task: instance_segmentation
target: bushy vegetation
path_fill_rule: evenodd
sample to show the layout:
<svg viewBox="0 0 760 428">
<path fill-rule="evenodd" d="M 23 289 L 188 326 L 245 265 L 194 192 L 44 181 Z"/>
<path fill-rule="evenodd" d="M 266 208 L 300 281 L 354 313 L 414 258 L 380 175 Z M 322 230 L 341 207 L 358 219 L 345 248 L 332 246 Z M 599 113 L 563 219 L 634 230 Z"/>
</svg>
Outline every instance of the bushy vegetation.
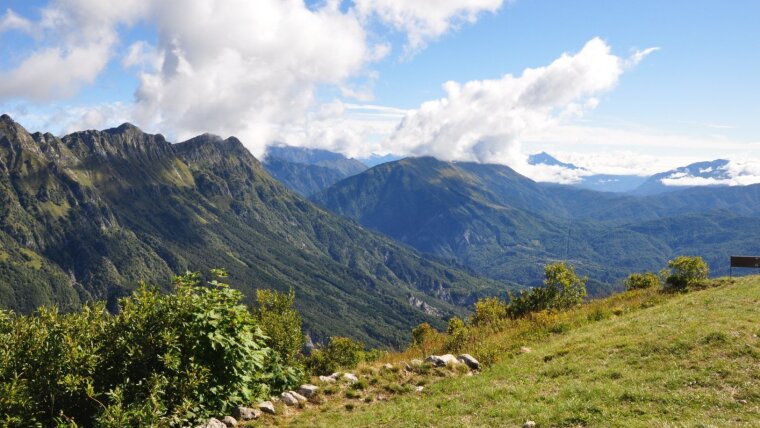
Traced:
<svg viewBox="0 0 760 428">
<path fill-rule="evenodd" d="M 545 275 L 544 286 L 525 291 L 516 296 L 510 295 L 510 302 L 508 308 L 509 315 L 513 318 L 518 318 L 533 312 L 537 312 L 545 310 L 565 310 L 581 304 L 587 293 L 585 285 L 588 278 L 581 278 L 576 274 L 573 266 L 562 262 L 545 265 Z"/>
<path fill-rule="evenodd" d="M 332 337 L 327 345 L 321 349 L 314 350 L 307 360 L 307 366 L 311 372 L 317 375 L 329 375 L 341 369 L 350 369 L 355 367 L 361 362 L 369 359 L 365 350 L 364 344 L 346 337 Z"/>
<path fill-rule="evenodd" d="M 661 286 L 661 281 L 659 276 L 651 272 L 647 272 L 643 273 L 633 273 L 628 276 L 624 282 L 625 287 L 628 291 L 637 289 L 660 288 Z"/>
<path fill-rule="evenodd" d="M 700 256 L 680 256 L 668 262 L 668 267 L 664 270 L 662 274 L 668 289 L 673 290 L 682 290 L 688 287 L 697 285 L 708 278 L 709 272 L 709 268 L 706 262 Z"/>
<path fill-rule="evenodd" d="M 63 315 L 55 309 L 42 308 L 35 315 L 23 316 L 8 312 L 0 312 L 0 416 L 0 424 L 7 426 L 53 425 L 67 423 L 118 427 L 129 426 L 178 426 L 207 416 L 225 413 L 236 405 L 249 405 L 255 400 L 294 386 L 273 374 L 288 372 L 290 368 L 281 364 L 287 359 L 268 346 L 266 337 L 256 317 L 241 303 L 243 294 L 218 281 L 226 275 L 223 271 L 214 270 L 215 279 L 204 285 L 199 273 L 190 273 L 175 278 L 174 293 L 164 294 L 143 285 L 133 295 L 121 299 L 119 314 L 111 315 L 102 303 L 88 305 L 78 312 Z"/>
<path fill-rule="evenodd" d="M 474 325 L 483 325 L 491 323 L 499 319 L 504 318 L 507 314 L 508 310 L 507 303 L 496 297 L 491 297 L 478 300 L 475 304 L 474 308 L 474 312 L 469 321 Z"/>
</svg>

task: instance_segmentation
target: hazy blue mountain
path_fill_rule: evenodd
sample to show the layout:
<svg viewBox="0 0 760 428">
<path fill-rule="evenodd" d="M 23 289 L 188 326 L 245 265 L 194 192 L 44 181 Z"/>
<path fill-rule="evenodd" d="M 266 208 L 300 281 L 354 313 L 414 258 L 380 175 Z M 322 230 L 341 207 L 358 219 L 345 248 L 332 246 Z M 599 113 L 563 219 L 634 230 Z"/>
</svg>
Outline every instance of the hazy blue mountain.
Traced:
<svg viewBox="0 0 760 428">
<path fill-rule="evenodd" d="M 532 165 L 541 165 L 558 166 L 572 170 L 582 170 L 585 168 L 580 168 L 573 164 L 560 161 L 546 152 L 539 152 L 541 153 L 533 154 L 529 155 L 528 159 L 528 163 Z"/>
<path fill-rule="evenodd" d="M 269 176 L 261 165 L 237 139 L 203 135 L 179 144 L 170 144 L 160 135 L 147 134 L 128 124 L 110 130 L 78 132 L 59 139 L 49 134 L 31 134 L 4 114 L 0 122 L 0 307 L 28 312 L 43 304 L 58 304 L 69 310 L 88 300 L 103 299 L 112 302 L 135 287 L 140 279 L 167 288 L 172 274 L 224 266 L 230 272 L 230 282 L 240 288 L 252 304 L 256 288 L 294 289 L 309 333 L 318 338 L 337 334 L 355 337 L 376 344 L 398 345 L 405 342 L 411 327 L 426 321 L 443 328 L 447 316 L 464 313 L 464 308 L 480 295 L 504 292 L 506 285 L 474 276 L 471 272 L 424 257 L 415 251 L 318 208 Z"/>
<path fill-rule="evenodd" d="M 649 195 L 680 190 L 689 187 L 696 187 L 692 185 L 681 186 L 675 185 L 667 185 L 662 181 L 668 179 L 675 179 L 687 177 L 692 178 L 722 180 L 731 178 L 725 168 L 729 162 L 723 159 L 718 159 L 713 161 L 699 162 L 695 163 L 668 171 L 656 174 L 647 179 L 646 181 L 632 191 L 633 194 L 642 195 Z"/>
<path fill-rule="evenodd" d="M 712 262 L 717 273 L 727 271 L 727 254 L 732 251 L 760 252 L 760 186 L 725 189 L 730 192 L 718 192 L 714 189 L 695 189 L 653 197 L 640 197 L 591 191 L 567 186 L 538 184 L 505 166 L 457 162 L 444 162 L 431 158 L 410 158 L 381 165 L 342 181 L 314 197 L 317 202 L 334 211 L 430 254 L 454 259 L 485 275 L 532 285 L 540 284 L 542 266 L 547 262 L 566 259 L 576 264 L 581 272 L 589 276 L 596 292 L 602 293 L 618 287 L 621 279 L 632 271 L 661 269 L 668 259 L 680 254 L 700 254 Z"/>
<path fill-rule="evenodd" d="M 580 177 L 579 181 L 570 185 L 575 187 L 604 192 L 627 192 L 635 189 L 646 181 L 649 178 L 645 176 L 631 175 L 595 174 Z M 585 171 L 586 169 L 577 166 L 573 164 L 560 161 L 546 152 L 529 155 L 528 163 L 532 165 L 541 165 L 558 166 L 572 170 L 578 170 Z"/>
<path fill-rule="evenodd" d="M 357 160 L 347 158 L 343 155 L 325 150 L 286 146 L 271 146 L 268 150 L 264 160 L 264 167 L 270 174 L 291 189 L 302 195 L 307 196 L 322 190 L 347 177 L 357 174 L 366 170 L 367 166 Z"/>
</svg>

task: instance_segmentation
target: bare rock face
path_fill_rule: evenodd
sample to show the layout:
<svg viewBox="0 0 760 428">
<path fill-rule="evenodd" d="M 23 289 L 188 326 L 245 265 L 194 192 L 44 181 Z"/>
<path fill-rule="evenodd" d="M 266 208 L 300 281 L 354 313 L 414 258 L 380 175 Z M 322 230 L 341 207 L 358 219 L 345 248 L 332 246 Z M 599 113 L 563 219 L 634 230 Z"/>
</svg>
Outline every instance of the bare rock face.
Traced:
<svg viewBox="0 0 760 428">
<path fill-rule="evenodd" d="M 238 423 L 236 419 L 234 417 L 230 416 L 225 416 L 222 421 L 226 427 L 234 427 L 238 425 Z"/>
</svg>

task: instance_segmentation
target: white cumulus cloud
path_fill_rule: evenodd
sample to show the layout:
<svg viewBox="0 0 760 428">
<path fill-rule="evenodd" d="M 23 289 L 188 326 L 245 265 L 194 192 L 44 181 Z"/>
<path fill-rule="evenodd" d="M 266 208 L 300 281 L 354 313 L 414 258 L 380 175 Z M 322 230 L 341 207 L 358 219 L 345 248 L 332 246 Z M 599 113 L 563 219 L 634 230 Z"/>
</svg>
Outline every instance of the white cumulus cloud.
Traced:
<svg viewBox="0 0 760 428">
<path fill-rule="evenodd" d="M 355 0 L 356 10 L 364 17 L 377 17 L 386 24 L 399 31 L 407 33 L 407 53 L 413 53 L 424 47 L 429 41 L 437 38 L 463 23 L 474 23 L 482 13 L 495 12 L 502 6 L 505 0 Z"/>
<path fill-rule="evenodd" d="M 466 83 L 448 82 L 444 85 L 446 97 L 426 102 L 405 117 L 388 142 L 403 154 L 431 155 L 441 159 L 504 163 L 519 169 L 525 167 L 525 157 L 520 148 L 520 139 L 527 133 L 555 127 L 564 117 L 574 117 L 598 104 L 597 96 L 613 88 L 626 68 L 626 60 L 611 53 L 610 48 L 603 40 L 596 38 L 591 40 L 576 54 L 564 54 L 546 67 L 527 69 L 519 76 L 508 74 L 499 79 L 472 81 Z"/>
</svg>

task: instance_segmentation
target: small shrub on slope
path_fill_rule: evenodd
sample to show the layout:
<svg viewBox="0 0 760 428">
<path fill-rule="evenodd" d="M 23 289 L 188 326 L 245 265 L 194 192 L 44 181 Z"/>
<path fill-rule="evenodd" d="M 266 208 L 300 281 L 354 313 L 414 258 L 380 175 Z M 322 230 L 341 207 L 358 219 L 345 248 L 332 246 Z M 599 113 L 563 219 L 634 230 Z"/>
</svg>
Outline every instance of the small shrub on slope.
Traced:
<svg viewBox="0 0 760 428">
<path fill-rule="evenodd" d="M 667 289 L 672 290 L 682 290 L 690 286 L 697 285 L 708 278 L 709 272 L 709 268 L 706 262 L 699 256 L 692 257 L 686 256 L 680 256 L 668 261 L 668 268 L 661 272 L 665 278 Z"/>
<path fill-rule="evenodd" d="M 508 307 L 508 313 L 513 318 L 518 318 L 533 312 L 545 310 L 565 310 L 581 304 L 586 295 L 586 278 L 581 278 L 576 274 L 573 266 L 562 262 L 545 265 L 545 275 L 544 286 L 525 291 L 516 296 L 510 296 L 510 303 Z"/>
<path fill-rule="evenodd" d="M 626 290 L 632 290 L 654 288 L 659 288 L 661 285 L 660 277 L 656 274 L 649 272 L 644 273 L 633 273 L 628 276 L 624 282 Z"/>
<path fill-rule="evenodd" d="M 321 349 L 313 351 L 307 362 L 307 366 L 312 373 L 319 375 L 329 375 L 341 368 L 349 369 L 357 366 L 360 362 L 364 360 L 364 345 L 360 342 L 344 337 L 332 337 L 328 345 Z"/>
</svg>

